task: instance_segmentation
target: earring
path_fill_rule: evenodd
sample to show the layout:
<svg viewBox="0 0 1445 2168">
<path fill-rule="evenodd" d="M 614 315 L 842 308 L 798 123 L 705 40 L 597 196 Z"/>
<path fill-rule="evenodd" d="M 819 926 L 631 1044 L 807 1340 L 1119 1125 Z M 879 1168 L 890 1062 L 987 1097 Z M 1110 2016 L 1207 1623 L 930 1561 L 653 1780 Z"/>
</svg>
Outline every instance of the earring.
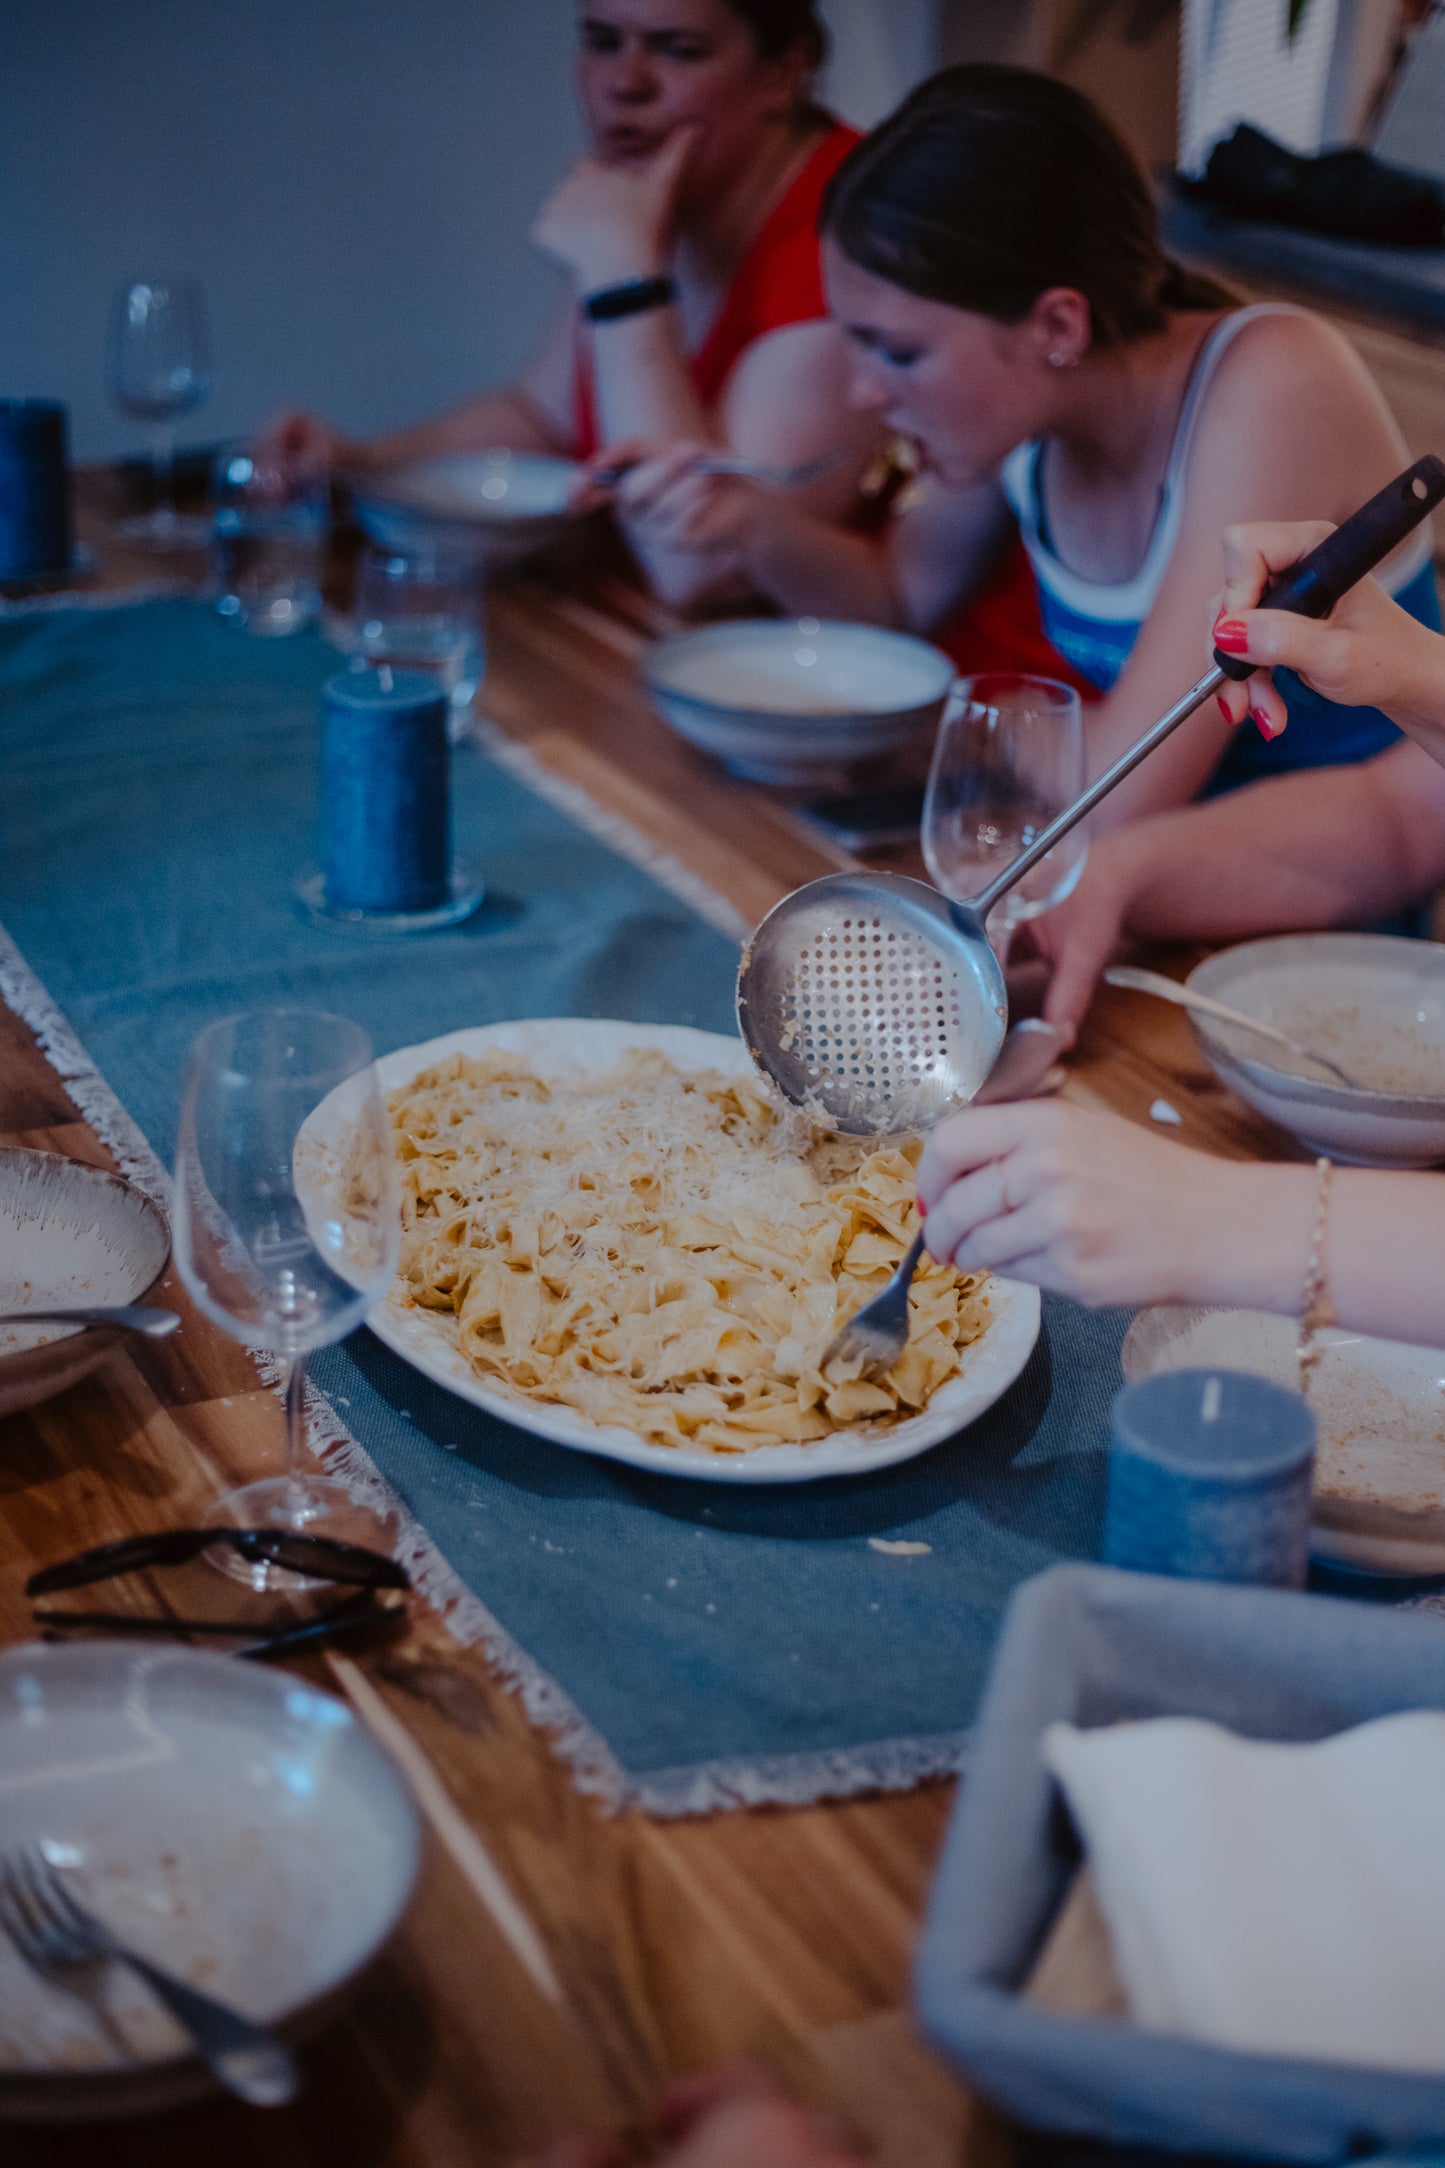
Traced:
<svg viewBox="0 0 1445 2168">
<path fill-rule="evenodd" d="M 1055 352 L 1048 356 L 1049 363 L 1056 368 L 1073 367 L 1078 365 L 1078 357 Z"/>
</svg>

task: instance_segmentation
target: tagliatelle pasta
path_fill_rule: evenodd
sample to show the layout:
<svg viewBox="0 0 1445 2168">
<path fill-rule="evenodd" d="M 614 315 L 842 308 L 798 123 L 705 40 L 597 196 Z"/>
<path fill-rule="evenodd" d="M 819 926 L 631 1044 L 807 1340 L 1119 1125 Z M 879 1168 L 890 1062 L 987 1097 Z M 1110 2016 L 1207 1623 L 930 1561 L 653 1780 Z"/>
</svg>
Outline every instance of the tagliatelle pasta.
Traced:
<svg viewBox="0 0 1445 2168">
<path fill-rule="evenodd" d="M 986 1277 L 924 1263 L 914 1282 L 911 1338 L 900 1360 L 878 1381 L 818 1365 L 838 1325 L 881 1287 L 912 1238 L 916 1147 L 822 1136 L 746 1079 L 677 1068 L 660 1052 L 634 1050 L 610 1074 L 545 1078 L 517 1055 L 453 1056 L 421 1074 L 389 1100 L 403 1190 L 402 1300 L 455 1318 L 458 1347 L 481 1376 L 534 1400 L 568 1405 L 599 1425 L 620 1425 L 655 1443 L 701 1445 L 723 1453 L 819 1439 L 842 1427 L 889 1425 L 920 1410 L 989 1325 Z"/>
</svg>

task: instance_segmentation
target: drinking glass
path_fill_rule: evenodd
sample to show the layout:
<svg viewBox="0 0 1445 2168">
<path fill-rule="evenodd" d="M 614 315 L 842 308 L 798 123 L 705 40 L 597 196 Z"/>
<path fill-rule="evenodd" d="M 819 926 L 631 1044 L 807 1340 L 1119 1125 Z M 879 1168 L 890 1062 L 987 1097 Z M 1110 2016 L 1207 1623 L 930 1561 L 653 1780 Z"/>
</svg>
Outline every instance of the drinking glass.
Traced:
<svg viewBox="0 0 1445 2168">
<path fill-rule="evenodd" d="M 214 462 L 211 484 L 213 567 L 218 614 L 260 636 L 284 636 L 303 628 L 320 613 L 320 585 L 329 519 L 329 492 L 324 478 L 293 478 L 258 463 L 246 445 L 224 446 Z"/>
<path fill-rule="evenodd" d="M 112 398 L 124 413 L 152 424 L 153 508 L 143 517 L 122 523 L 119 531 L 130 541 L 161 550 L 197 545 L 205 541 L 206 523 L 202 518 L 182 518 L 175 505 L 173 467 L 175 418 L 199 405 L 211 388 L 204 306 L 198 286 L 190 278 L 153 278 L 120 286 L 112 303 L 107 377 Z"/>
<path fill-rule="evenodd" d="M 430 672 L 440 679 L 450 702 L 450 734 L 454 740 L 464 735 L 485 664 L 482 613 L 483 575 L 479 552 L 461 540 L 436 540 L 418 544 L 405 551 L 370 549 L 363 555 L 358 569 L 349 645 L 357 666 L 386 665 Z"/>
<path fill-rule="evenodd" d="M 996 673 L 956 680 L 946 700 L 932 760 L 922 820 L 922 847 L 927 866 L 939 890 L 956 901 L 973 900 L 1085 788 L 1085 744 L 1081 703 L 1074 689 L 1042 677 Z M 1083 823 L 1059 841 L 990 912 L 986 931 L 1001 965 L 1005 966 L 1015 927 L 1061 903 L 1077 883 L 1087 854 Z"/>
<path fill-rule="evenodd" d="M 188 1065 L 177 1150 L 174 1220 L 175 1255 L 182 1278 L 201 1310 L 232 1337 L 276 1355 L 284 1368 L 288 1471 L 244 1485 L 219 1501 L 222 1514 L 239 1524 L 321 1534 L 387 1551 L 395 1534 L 388 1515 L 354 1502 L 343 1485 L 306 1466 L 305 1363 L 307 1352 L 351 1332 L 391 1283 L 399 1247 L 398 1191 L 388 1123 L 366 1033 L 350 1019 L 320 1012 L 280 1009 L 222 1019 L 197 1036 Z M 288 1584 L 284 1570 L 249 1563 L 228 1548 L 211 1554 L 214 1563 L 256 1588 Z"/>
</svg>

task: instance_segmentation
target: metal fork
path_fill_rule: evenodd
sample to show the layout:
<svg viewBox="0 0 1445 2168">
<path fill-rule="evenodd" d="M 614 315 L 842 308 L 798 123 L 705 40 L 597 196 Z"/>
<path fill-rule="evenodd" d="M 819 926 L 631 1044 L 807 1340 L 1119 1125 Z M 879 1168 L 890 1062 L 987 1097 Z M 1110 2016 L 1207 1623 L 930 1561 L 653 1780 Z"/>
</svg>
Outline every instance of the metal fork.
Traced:
<svg viewBox="0 0 1445 2168">
<path fill-rule="evenodd" d="M 850 455 L 850 447 L 839 447 L 809 461 L 793 465 L 774 464 L 725 453 L 701 455 L 691 463 L 688 471 L 697 474 L 741 477 L 758 481 L 771 487 L 785 489 L 799 487 L 837 469 Z M 627 460 L 592 469 L 591 481 L 599 487 L 614 487 L 640 462 L 636 460 Z"/>
<path fill-rule="evenodd" d="M 212 2072 L 227 2089 L 254 2106 L 277 2106 L 292 2099 L 300 2086 L 299 2072 L 289 2052 L 272 2034 L 239 2013 L 168 1974 L 118 1941 L 99 1920 L 81 1906 L 48 1860 L 35 1849 L 22 1849 L 0 1856 L 0 1924 L 23 1960 L 38 1972 L 59 1974 L 107 1960 L 124 1964 L 137 1974 L 187 2033 Z"/>
<path fill-rule="evenodd" d="M 823 1370 L 834 1360 L 861 1360 L 861 1376 L 872 1377 L 885 1373 L 902 1354 L 909 1336 L 909 1295 L 913 1276 L 924 1249 L 925 1231 L 921 1226 L 884 1288 L 845 1322 L 826 1349 L 819 1366 Z M 1028 1019 L 1011 1029 L 992 1071 L 973 1099 L 974 1106 L 1027 1098 L 1045 1084 L 1061 1045 L 1059 1032 L 1039 1019 Z"/>
</svg>

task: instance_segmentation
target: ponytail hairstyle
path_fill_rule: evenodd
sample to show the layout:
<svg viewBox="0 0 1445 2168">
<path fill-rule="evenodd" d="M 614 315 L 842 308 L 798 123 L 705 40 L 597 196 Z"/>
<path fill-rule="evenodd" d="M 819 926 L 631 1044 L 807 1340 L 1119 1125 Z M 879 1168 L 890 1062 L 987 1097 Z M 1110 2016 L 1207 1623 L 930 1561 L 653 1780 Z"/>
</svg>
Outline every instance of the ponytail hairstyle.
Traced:
<svg viewBox="0 0 1445 2168">
<path fill-rule="evenodd" d="M 828 54 L 828 36 L 813 0 L 724 0 L 727 7 L 749 28 L 758 57 L 766 62 L 801 48 L 811 72 L 821 68 Z"/>
<path fill-rule="evenodd" d="M 1094 344 L 1114 347 L 1163 329 L 1169 310 L 1227 307 L 1235 298 L 1225 287 L 1187 273 L 1164 254 L 1147 179 L 1131 151 L 1088 98 L 1057 80 L 1011 65 L 967 64 L 944 70 L 919 86 L 890 118 L 853 150 L 835 174 L 824 199 L 821 226 L 852 262 L 915 295 L 1006 322 L 1019 322 L 1048 287 L 1072 287 L 1088 299 Z"/>
</svg>

